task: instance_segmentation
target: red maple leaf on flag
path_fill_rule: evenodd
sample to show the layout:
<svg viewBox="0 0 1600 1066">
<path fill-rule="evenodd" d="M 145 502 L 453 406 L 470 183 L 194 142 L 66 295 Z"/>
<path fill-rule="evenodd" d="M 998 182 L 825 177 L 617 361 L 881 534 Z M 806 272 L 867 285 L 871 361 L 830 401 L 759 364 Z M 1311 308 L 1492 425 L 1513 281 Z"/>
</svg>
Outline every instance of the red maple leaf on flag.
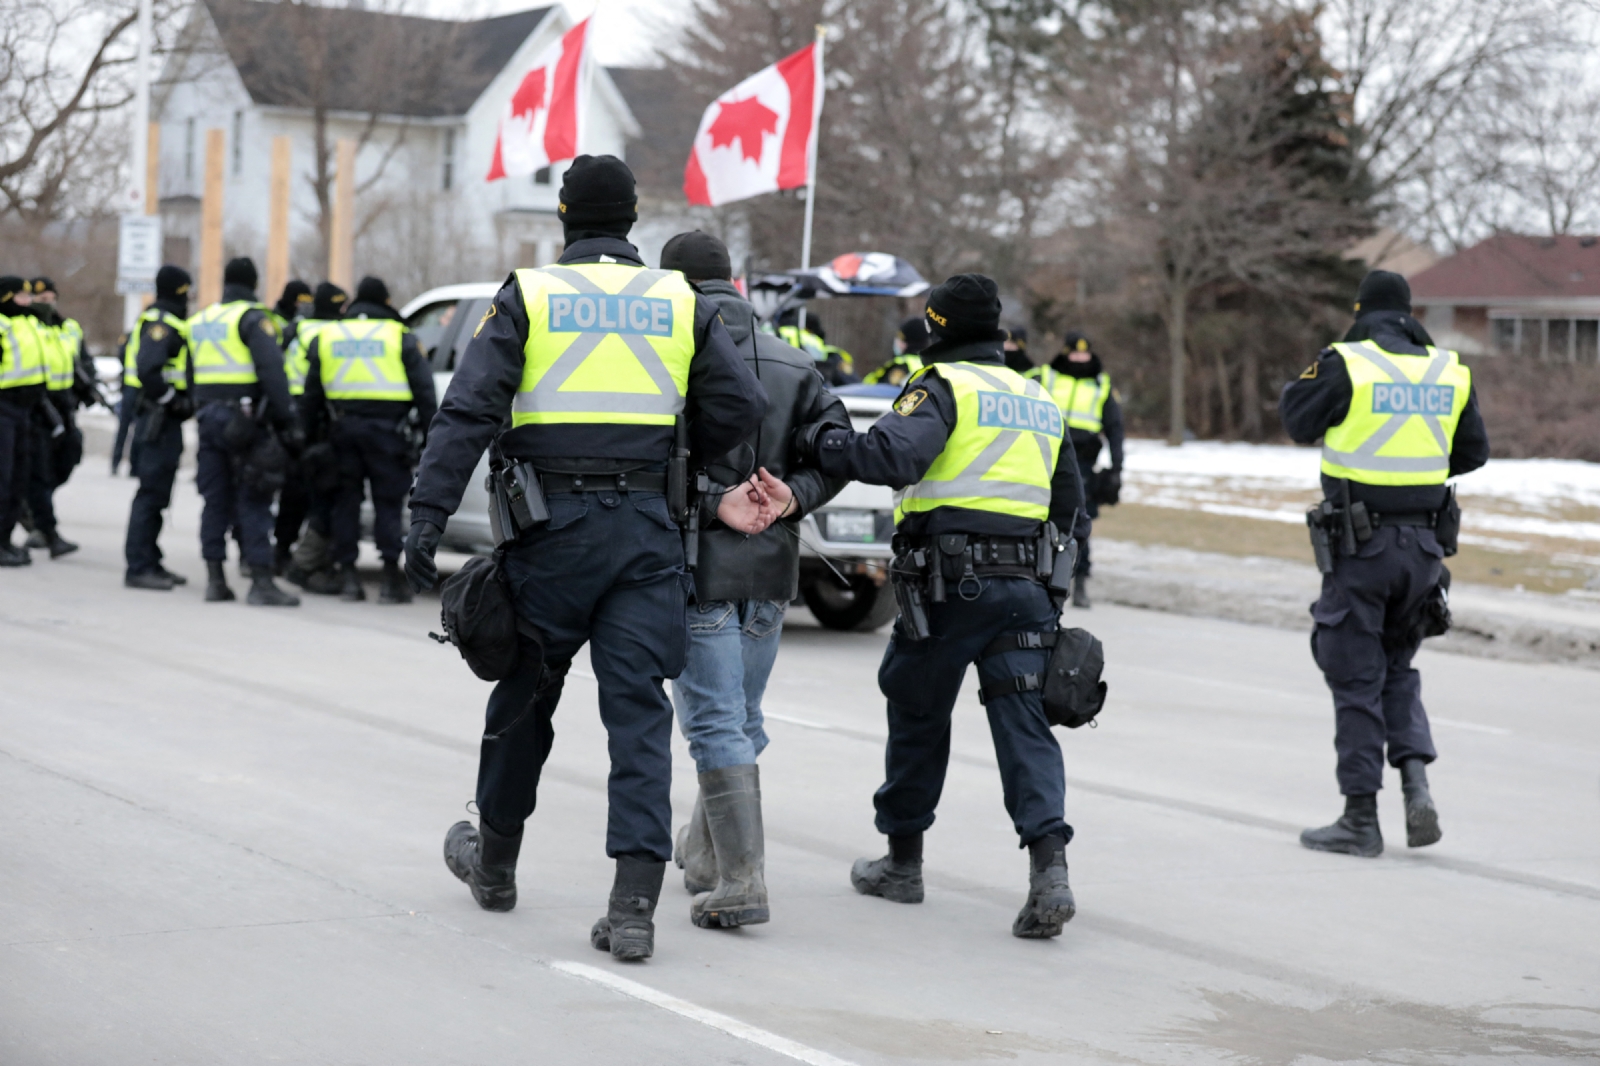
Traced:
<svg viewBox="0 0 1600 1066">
<path fill-rule="evenodd" d="M 731 146 L 735 140 L 739 141 L 741 155 L 744 161 L 759 161 L 763 153 L 763 134 L 777 132 L 778 114 L 764 105 L 755 96 L 746 99 L 718 104 L 719 111 L 708 130 L 712 148 Z"/>
<path fill-rule="evenodd" d="M 513 117 L 518 118 L 527 117 L 532 118 L 538 110 L 544 107 L 545 97 L 545 82 L 546 68 L 538 67 L 528 73 L 520 83 L 511 100 L 511 109 Z"/>
</svg>

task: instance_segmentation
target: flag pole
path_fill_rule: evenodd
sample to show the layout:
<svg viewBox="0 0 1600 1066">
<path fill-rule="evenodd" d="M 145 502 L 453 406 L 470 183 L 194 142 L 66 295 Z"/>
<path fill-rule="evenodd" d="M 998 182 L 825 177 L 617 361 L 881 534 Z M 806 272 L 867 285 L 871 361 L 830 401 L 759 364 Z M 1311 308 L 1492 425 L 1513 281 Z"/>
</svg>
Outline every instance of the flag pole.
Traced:
<svg viewBox="0 0 1600 1066">
<path fill-rule="evenodd" d="M 827 32 L 825 25 L 819 24 L 815 26 L 816 40 L 816 78 L 813 96 L 813 111 L 811 136 L 808 148 L 808 177 L 803 229 L 801 259 L 801 271 L 810 268 L 816 185 L 818 145 L 820 140 L 820 117 L 824 92 L 824 51 Z M 798 326 L 801 331 L 805 330 L 807 313 L 803 302 L 798 311 Z"/>
</svg>

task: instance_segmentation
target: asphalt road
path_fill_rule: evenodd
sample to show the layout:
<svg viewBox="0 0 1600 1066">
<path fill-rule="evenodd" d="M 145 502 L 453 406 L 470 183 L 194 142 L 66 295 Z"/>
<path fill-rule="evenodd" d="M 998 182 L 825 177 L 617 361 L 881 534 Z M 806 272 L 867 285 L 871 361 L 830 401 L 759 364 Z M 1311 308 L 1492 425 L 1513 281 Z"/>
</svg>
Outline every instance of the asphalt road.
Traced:
<svg viewBox="0 0 1600 1066">
<path fill-rule="evenodd" d="M 612 876 L 603 852 L 605 749 L 585 660 L 576 665 L 557 719 L 558 738 L 520 866 L 521 905 L 508 916 L 481 912 L 440 861 L 441 838 L 472 794 L 485 685 L 424 634 L 438 619 L 433 600 L 402 608 L 314 599 L 295 611 L 203 604 L 195 535 L 198 500 L 186 473 L 164 545 L 192 585 L 171 595 L 123 590 L 120 545 L 132 482 L 108 480 L 96 458 L 60 494 L 64 531 L 84 543 L 79 555 L 0 574 L 0 1061 L 10 1066 L 157 1063 L 1094 1063 L 1529 1063 L 1596 1060 L 1600 1049 L 1600 671 L 1422 655 L 1441 757 L 1432 774 L 1446 836 L 1437 847 L 1406 851 L 1397 779 L 1380 799 L 1389 852 L 1374 861 L 1304 852 L 1295 833 L 1337 814 L 1328 700 L 1299 633 L 1119 608 L 1082 614 L 1107 645 L 1112 698 L 1101 728 L 1065 734 L 1077 918 L 1055 942 L 1019 942 L 1008 934 L 1027 876 L 1005 816 L 986 727 L 971 689 L 961 699 L 948 787 L 927 847 L 928 902 L 912 908 L 854 895 L 846 876 L 853 857 L 880 852 L 869 799 L 881 776 L 882 705 L 873 681 L 886 634 L 833 634 L 793 617 L 766 704 L 773 744 L 763 758 L 773 923 L 741 931 L 696 930 L 675 877 L 658 912 L 657 957 L 626 967 L 587 946 Z M 674 760 L 679 821 L 693 797 L 693 767 L 680 745 Z"/>
</svg>

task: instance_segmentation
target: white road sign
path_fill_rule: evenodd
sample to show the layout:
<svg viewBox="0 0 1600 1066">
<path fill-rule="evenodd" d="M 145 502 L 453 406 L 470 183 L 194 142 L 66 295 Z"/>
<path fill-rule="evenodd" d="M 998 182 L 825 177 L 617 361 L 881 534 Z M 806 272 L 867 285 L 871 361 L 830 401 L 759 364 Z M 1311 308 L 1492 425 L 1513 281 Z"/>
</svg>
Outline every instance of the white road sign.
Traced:
<svg viewBox="0 0 1600 1066">
<path fill-rule="evenodd" d="M 153 292 L 155 276 L 162 263 L 162 228 L 160 216 L 128 213 L 120 217 L 117 293 L 121 294 Z"/>
</svg>

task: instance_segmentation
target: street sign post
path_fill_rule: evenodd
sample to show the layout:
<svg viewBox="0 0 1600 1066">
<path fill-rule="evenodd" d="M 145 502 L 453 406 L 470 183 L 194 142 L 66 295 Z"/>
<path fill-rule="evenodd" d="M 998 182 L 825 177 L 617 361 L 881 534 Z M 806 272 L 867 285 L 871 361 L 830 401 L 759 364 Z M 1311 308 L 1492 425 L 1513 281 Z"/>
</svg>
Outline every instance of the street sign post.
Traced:
<svg viewBox="0 0 1600 1066">
<path fill-rule="evenodd" d="M 155 278 L 162 264 L 162 221 L 160 215 L 147 215 L 140 213 L 127 213 L 120 216 L 118 264 L 116 292 L 123 295 L 153 293 Z"/>
</svg>

